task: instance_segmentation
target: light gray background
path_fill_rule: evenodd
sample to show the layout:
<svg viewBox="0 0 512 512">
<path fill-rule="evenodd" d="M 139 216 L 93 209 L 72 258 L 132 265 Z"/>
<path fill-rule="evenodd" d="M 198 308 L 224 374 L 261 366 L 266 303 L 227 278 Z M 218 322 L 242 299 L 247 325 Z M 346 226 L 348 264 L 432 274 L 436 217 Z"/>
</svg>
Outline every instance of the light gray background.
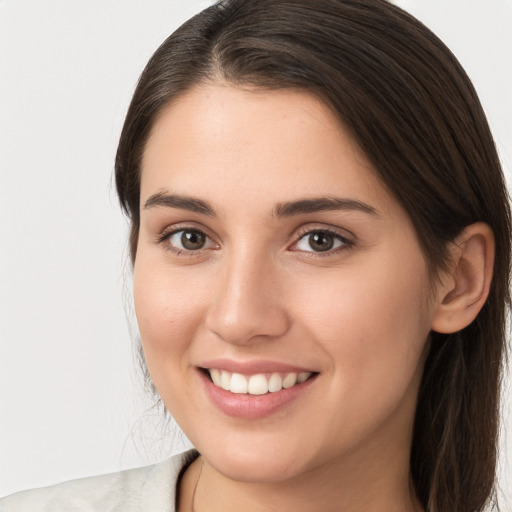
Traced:
<svg viewBox="0 0 512 512">
<path fill-rule="evenodd" d="M 161 442 L 158 411 L 144 411 L 152 403 L 143 397 L 141 380 L 135 367 L 123 304 L 130 288 L 126 251 L 126 224 L 119 211 L 111 180 L 115 150 L 124 115 L 140 71 L 160 42 L 185 19 L 211 3 L 206 0 L 0 0 L 0 496 L 17 490 L 148 463 L 163 457 L 170 442 Z M 473 79 L 489 118 L 508 177 L 512 173 L 512 0 L 399 0 L 395 1 L 421 19 L 451 47 Z M 500 478 L 504 495 L 512 496 L 512 428 L 503 436 Z M 511 398 L 507 394 L 503 424 L 511 424 Z M 180 450 L 183 444 L 175 443 L 171 450 Z"/>
</svg>

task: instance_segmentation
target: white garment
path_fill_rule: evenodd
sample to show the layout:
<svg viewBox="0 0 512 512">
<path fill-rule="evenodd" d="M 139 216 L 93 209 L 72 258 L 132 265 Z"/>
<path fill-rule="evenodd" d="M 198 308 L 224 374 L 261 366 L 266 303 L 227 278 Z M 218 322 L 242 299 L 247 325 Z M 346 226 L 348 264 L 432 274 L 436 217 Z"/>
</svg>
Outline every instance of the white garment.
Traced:
<svg viewBox="0 0 512 512">
<path fill-rule="evenodd" d="M 0 499 L 0 512 L 175 512 L 176 488 L 180 474 L 199 454 L 194 450 L 190 450 L 154 465 L 105 475 L 75 480 L 47 487 L 20 492 Z"/>
</svg>

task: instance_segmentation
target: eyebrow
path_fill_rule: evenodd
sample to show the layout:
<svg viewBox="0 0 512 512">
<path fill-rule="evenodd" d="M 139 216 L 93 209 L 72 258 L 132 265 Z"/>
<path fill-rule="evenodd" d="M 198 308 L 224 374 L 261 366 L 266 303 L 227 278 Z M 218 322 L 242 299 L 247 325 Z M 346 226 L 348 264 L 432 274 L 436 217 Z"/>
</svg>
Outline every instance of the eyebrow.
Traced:
<svg viewBox="0 0 512 512">
<path fill-rule="evenodd" d="M 373 207 L 361 201 L 347 198 L 327 197 L 318 197 L 314 198 L 307 198 L 294 201 L 278 203 L 274 208 L 273 212 L 273 216 L 280 218 L 289 217 L 296 215 L 325 211 L 348 210 L 346 211 L 354 210 L 379 217 L 379 215 Z M 211 217 L 217 217 L 216 212 L 212 205 L 202 199 L 175 194 L 170 194 L 164 191 L 160 191 L 150 196 L 144 204 L 144 209 L 148 209 L 160 206 L 181 209 L 205 215 Z"/>
<path fill-rule="evenodd" d="M 278 203 L 274 209 L 274 215 L 278 217 L 287 217 L 300 214 L 324 211 L 349 210 L 356 210 L 361 212 L 379 217 L 379 215 L 373 207 L 363 202 L 356 200 L 347 198 L 327 197 L 319 197 L 315 198 L 310 198 L 289 202 Z"/>
<path fill-rule="evenodd" d="M 216 217 L 216 212 L 210 204 L 200 199 L 191 197 L 174 194 L 169 194 L 164 191 L 161 191 L 150 196 L 146 201 L 144 205 L 144 209 L 160 206 L 174 208 L 182 209 L 212 217 Z"/>
</svg>

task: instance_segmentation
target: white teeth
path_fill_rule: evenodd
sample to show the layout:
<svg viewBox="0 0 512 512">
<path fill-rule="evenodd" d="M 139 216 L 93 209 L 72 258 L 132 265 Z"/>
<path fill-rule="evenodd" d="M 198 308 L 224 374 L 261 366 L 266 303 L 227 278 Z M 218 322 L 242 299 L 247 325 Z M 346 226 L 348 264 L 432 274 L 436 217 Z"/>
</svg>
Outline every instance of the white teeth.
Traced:
<svg viewBox="0 0 512 512">
<path fill-rule="evenodd" d="M 248 383 L 246 378 L 244 375 L 233 373 L 231 378 L 230 389 L 232 393 L 242 394 L 246 394 L 248 390 Z"/>
<path fill-rule="evenodd" d="M 312 375 L 312 372 L 302 372 L 298 373 L 292 372 L 284 374 L 278 373 L 266 374 L 256 374 L 249 377 L 238 373 L 232 373 L 224 370 L 214 369 L 208 369 L 213 382 L 216 386 L 233 393 L 240 394 L 263 395 L 269 392 L 274 393 L 304 382 Z"/>
<path fill-rule="evenodd" d="M 295 385 L 297 381 L 297 373 L 290 373 L 286 375 L 286 376 L 283 380 L 283 388 L 289 388 Z"/>
<path fill-rule="evenodd" d="M 306 381 L 311 375 L 311 372 L 300 372 L 297 377 L 297 383 L 301 383 Z"/>
<path fill-rule="evenodd" d="M 220 387 L 225 390 L 229 391 L 230 390 L 231 378 L 231 374 L 228 372 L 222 371 L 221 374 L 221 383 Z"/>
<path fill-rule="evenodd" d="M 254 375 L 250 377 L 248 386 L 248 390 L 249 394 L 254 395 L 261 395 L 266 394 L 269 390 L 269 384 L 266 378 L 263 374 L 257 374 L 259 375 Z"/>
<path fill-rule="evenodd" d="M 210 375 L 212 379 L 212 380 L 216 386 L 221 387 L 221 374 L 220 370 L 215 369 L 211 369 L 213 370 L 210 370 Z"/>
<path fill-rule="evenodd" d="M 282 388 L 282 379 L 279 373 L 273 373 L 270 378 L 269 380 L 268 387 L 270 392 L 276 392 L 281 390 Z"/>
</svg>

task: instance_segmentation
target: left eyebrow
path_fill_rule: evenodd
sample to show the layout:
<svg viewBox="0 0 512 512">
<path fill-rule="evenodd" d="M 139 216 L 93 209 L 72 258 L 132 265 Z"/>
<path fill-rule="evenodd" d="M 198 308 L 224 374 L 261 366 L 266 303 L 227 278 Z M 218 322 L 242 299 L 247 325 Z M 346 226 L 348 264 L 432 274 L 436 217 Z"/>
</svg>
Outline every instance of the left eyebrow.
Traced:
<svg viewBox="0 0 512 512">
<path fill-rule="evenodd" d="M 380 217 L 375 208 L 361 201 L 347 198 L 327 197 L 301 199 L 296 201 L 278 203 L 274 209 L 273 215 L 279 217 L 287 217 L 300 214 L 309 213 L 313 213 L 323 211 L 348 210 L 353 210 L 360 211 L 364 213 Z"/>
</svg>

